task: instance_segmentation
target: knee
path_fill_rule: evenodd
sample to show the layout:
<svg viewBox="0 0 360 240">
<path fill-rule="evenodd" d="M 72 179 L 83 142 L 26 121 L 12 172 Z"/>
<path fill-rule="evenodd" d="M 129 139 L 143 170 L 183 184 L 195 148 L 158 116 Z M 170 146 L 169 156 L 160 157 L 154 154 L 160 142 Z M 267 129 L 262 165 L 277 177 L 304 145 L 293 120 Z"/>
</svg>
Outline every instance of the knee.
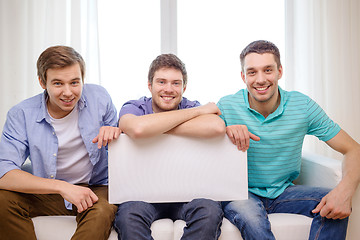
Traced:
<svg viewBox="0 0 360 240">
<path fill-rule="evenodd" d="M 223 216 L 223 212 L 220 203 L 212 200 L 206 199 L 195 199 L 190 202 L 187 205 L 184 219 L 188 219 L 189 220 L 192 218 L 201 219 L 204 225 L 205 224 L 214 225 L 218 225 L 222 222 Z"/>
<path fill-rule="evenodd" d="M 96 203 L 83 214 L 90 217 L 100 224 L 112 224 L 114 220 L 117 207 L 116 205 L 110 204 L 106 201 L 100 201 Z"/>
<path fill-rule="evenodd" d="M 126 202 L 119 205 L 116 215 L 115 220 L 115 225 L 117 226 L 124 225 L 122 226 L 127 226 L 131 225 L 132 222 L 137 221 L 141 221 L 145 220 L 148 224 L 150 226 L 152 222 L 152 220 L 154 216 L 154 207 L 149 203 L 138 201 L 129 201 L 131 202 Z"/>
<path fill-rule="evenodd" d="M 111 204 L 107 201 L 106 200 L 99 202 L 94 205 L 98 212 L 103 214 L 108 215 L 110 214 L 115 215 L 115 214 L 117 210 L 117 206 L 113 204 Z"/>
<path fill-rule="evenodd" d="M 226 218 L 235 222 L 238 221 L 244 221 L 249 223 L 252 222 L 257 222 L 258 220 L 259 219 L 266 218 L 266 212 L 262 204 L 256 201 L 251 200 L 253 199 L 249 199 L 247 200 L 243 200 L 235 201 L 231 202 L 224 207 L 224 213 Z"/>
</svg>

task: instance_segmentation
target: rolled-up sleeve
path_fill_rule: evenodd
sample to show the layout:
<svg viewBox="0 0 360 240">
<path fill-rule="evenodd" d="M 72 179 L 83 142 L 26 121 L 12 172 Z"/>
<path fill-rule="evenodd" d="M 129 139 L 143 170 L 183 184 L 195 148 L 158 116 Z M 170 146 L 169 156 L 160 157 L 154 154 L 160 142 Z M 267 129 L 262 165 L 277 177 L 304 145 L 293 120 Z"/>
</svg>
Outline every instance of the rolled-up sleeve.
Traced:
<svg viewBox="0 0 360 240">
<path fill-rule="evenodd" d="M 25 122 L 24 115 L 21 110 L 17 109 L 12 109 L 8 112 L 6 121 L 3 130 L 0 143 L 0 178 L 9 171 L 20 168 L 28 156 L 29 152 L 28 143 L 25 128 L 26 127 Z"/>
</svg>

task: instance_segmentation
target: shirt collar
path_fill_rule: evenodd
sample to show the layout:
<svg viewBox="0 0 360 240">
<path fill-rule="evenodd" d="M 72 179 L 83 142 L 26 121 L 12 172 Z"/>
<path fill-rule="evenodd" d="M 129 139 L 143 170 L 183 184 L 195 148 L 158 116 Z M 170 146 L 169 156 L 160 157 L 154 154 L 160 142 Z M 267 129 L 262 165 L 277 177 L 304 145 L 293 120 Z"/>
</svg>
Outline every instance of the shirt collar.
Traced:
<svg viewBox="0 0 360 240">
<path fill-rule="evenodd" d="M 284 110 L 284 105 L 286 101 L 287 96 L 286 91 L 284 91 L 279 85 L 278 87 L 280 95 L 280 103 L 276 110 L 267 117 L 266 120 L 269 120 L 274 118 L 282 114 Z M 243 95 L 245 103 L 247 107 L 251 112 L 261 115 L 260 113 L 250 107 L 248 97 L 249 94 L 247 88 L 243 91 L 244 95 Z"/>
<path fill-rule="evenodd" d="M 48 115 L 47 108 L 47 103 L 48 95 L 46 90 L 44 90 L 41 97 L 40 110 L 37 118 L 37 122 L 40 122 L 44 120 L 49 123 L 50 123 L 50 116 Z M 85 107 L 87 106 L 86 100 L 84 95 L 83 93 L 78 102 L 79 112 Z"/>
</svg>

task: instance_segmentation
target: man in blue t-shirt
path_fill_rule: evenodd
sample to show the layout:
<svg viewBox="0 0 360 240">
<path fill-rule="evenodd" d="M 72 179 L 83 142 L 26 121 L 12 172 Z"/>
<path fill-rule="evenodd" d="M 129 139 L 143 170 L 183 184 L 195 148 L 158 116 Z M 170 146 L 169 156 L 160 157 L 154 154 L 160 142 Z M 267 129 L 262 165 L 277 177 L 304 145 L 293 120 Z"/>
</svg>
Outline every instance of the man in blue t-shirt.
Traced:
<svg viewBox="0 0 360 240">
<path fill-rule="evenodd" d="M 126 134 L 133 138 L 146 138 L 166 133 L 186 136 L 213 137 L 225 134 L 225 125 L 219 116 L 221 113 L 215 103 L 209 103 L 202 106 L 196 101 L 190 101 L 182 96 L 187 87 L 187 74 L 185 66 L 179 58 L 172 54 L 161 54 L 151 64 L 148 76 L 148 87 L 151 93 L 151 98 L 143 97 L 139 99 L 126 102 L 120 111 L 119 127 Z M 186 222 L 182 239 L 217 239 L 220 234 L 220 228 L 223 215 L 220 203 L 207 199 L 195 199 L 186 203 L 150 203 L 138 201 L 125 202 L 119 206 L 114 225 L 120 240 L 133 239 L 142 240 L 151 239 L 151 224 L 156 220 L 162 218 L 181 219 Z"/>
<path fill-rule="evenodd" d="M 241 53 L 240 57 L 242 69 L 241 76 L 247 88 L 239 91 L 235 94 L 221 98 L 218 105 L 222 113 L 221 117 L 225 122 L 227 135 L 240 150 L 248 150 L 249 200 L 224 202 L 223 207 L 225 217 L 238 227 L 244 239 L 252 239 L 256 240 L 275 239 L 267 215 L 271 213 L 292 213 L 305 215 L 313 218 L 309 239 L 345 239 L 348 219 L 351 212 L 351 201 L 360 180 L 360 146 L 352 138 L 327 116 L 320 106 L 308 97 L 298 92 L 288 92 L 281 89 L 278 85 L 278 81 L 282 76 L 283 71 L 278 48 L 273 44 L 267 41 L 256 41 L 249 44 Z M 298 177 L 300 170 L 303 139 L 306 134 L 314 135 L 345 156 L 342 181 L 333 190 L 293 185 L 292 181 Z"/>
</svg>

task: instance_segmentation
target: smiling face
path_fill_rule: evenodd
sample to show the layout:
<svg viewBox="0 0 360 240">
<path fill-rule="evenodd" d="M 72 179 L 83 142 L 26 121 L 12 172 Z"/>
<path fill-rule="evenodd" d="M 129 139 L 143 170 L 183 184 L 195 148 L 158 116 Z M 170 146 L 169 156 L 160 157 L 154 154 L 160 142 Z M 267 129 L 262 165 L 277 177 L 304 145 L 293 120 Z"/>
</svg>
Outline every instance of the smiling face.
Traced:
<svg viewBox="0 0 360 240">
<path fill-rule="evenodd" d="M 48 95 L 47 106 L 49 114 L 54 118 L 58 119 L 66 116 L 73 110 L 80 98 L 82 93 L 83 83 L 82 76 L 79 64 L 75 62 L 75 64 L 62 68 L 51 68 L 47 70 L 46 74 L 47 76 L 46 81 L 46 85 L 39 79 L 40 84 L 42 88 L 47 90 Z"/>
<path fill-rule="evenodd" d="M 173 110 L 177 109 L 182 99 L 182 95 L 187 87 L 183 83 L 183 76 L 180 70 L 172 68 L 161 68 L 155 72 L 152 83 L 148 82 L 148 87 L 152 95 L 152 108 L 155 113 Z"/>
<path fill-rule="evenodd" d="M 278 90 L 278 81 L 282 76 L 282 67 L 277 65 L 273 54 L 269 53 L 257 54 L 259 53 L 251 53 L 246 55 L 244 61 L 244 69 L 241 75 L 242 78 L 247 87 L 249 94 L 249 102 L 251 107 L 256 110 L 260 112 L 265 111 L 270 113 L 276 109 L 280 100 L 280 96 Z"/>
</svg>

